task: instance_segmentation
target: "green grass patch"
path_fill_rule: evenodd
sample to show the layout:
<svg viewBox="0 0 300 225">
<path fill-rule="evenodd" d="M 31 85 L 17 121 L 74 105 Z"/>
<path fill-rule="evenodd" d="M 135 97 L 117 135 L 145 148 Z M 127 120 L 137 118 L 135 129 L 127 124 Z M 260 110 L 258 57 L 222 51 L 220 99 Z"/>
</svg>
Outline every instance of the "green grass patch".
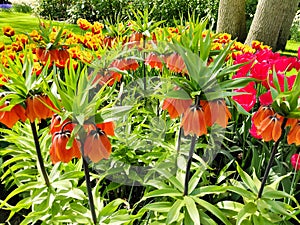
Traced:
<svg viewBox="0 0 300 225">
<path fill-rule="evenodd" d="M 10 38 L 7 37 L 3 35 L 2 28 L 4 26 L 10 26 L 14 28 L 16 34 L 26 33 L 30 33 L 32 30 L 39 29 L 38 24 L 39 26 L 39 19 L 36 17 L 30 14 L 11 12 L 0 12 L 0 29 L 1 27 L 0 36 L 0 42 L 2 42 L 7 43 L 5 44 L 11 43 Z M 58 26 L 64 26 L 65 28 L 70 30 L 76 33 L 80 33 L 80 29 L 77 25 L 65 23 L 66 22 L 56 22 L 56 21 L 52 24 Z"/>
</svg>

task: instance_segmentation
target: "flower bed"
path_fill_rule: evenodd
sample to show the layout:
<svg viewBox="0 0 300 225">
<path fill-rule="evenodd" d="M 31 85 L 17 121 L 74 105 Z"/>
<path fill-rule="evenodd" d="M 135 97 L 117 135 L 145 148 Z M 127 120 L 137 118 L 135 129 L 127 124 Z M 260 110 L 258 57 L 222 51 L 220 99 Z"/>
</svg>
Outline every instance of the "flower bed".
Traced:
<svg viewBox="0 0 300 225">
<path fill-rule="evenodd" d="M 246 224 L 299 223 L 299 172 L 300 161 L 296 146 L 300 145 L 300 116 L 299 107 L 300 79 L 298 75 L 300 68 L 299 58 L 282 56 L 261 43 L 255 41 L 250 47 L 230 39 L 230 34 L 216 34 L 209 30 L 207 20 L 191 20 L 175 27 L 163 27 L 163 22 L 149 21 L 147 16 L 136 12 L 136 20 L 115 24 L 91 23 L 83 19 L 76 21 L 82 30 L 81 36 L 68 30 L 41 22 L 39 28 L 27 35 L 15 34 L 12 27 L 3 27 L 3 33 L 12 40 L 10 45 L 0 44 L 1 68 L 1 108 L 0 117 L 3 147 L 0 152 L 3 159 L 1 180 L 7 190 L 12 190 L 0 203 L 2 208 L 11 212 L 7 220 L 19 213 L 24 217 L 21 224 L 32 224 L 38 221 L 47 224 L 65 223 L 70 224 L 180 224 Z M 17 196 L 21 199 L 12 205 L 11 198 Z"/>
</svg>

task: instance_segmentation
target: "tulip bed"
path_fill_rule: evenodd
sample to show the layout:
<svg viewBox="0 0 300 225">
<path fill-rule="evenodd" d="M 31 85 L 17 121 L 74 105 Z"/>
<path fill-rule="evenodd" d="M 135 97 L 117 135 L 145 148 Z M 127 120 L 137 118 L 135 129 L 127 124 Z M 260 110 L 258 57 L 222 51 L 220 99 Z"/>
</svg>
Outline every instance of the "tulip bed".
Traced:
<svg viewBox="0 0 300 225">
<path fill-rule="evenodd" d="M 299 183 L 300 157 L 299 153 L 300 137 L 300 75 L 300 57 L 283 56 L 257 41 L 248 46 L 231 39 L 229 34 L 212 32 L 208 27 L 209 20 L 192 18 L 174 27 L 165 27 L 163 21 L 149 21 L 148 16 L 139 12 L 134 13 L 136 19 L 114 24 L 91 23 L 84 19 L 77 20 L 81 35 L 43 21 L 28 35 L 16 34 L 12 27 L 6 26 L 2 29 L 5 36 L 11 40 L 10 44 L 0 43 L 0 80 L 1 90 L 0 105 L 1 157 L 0 172 L 3 191 L 0 202 L 1 213 L 9 212 L 4 219 L 8 222 L 19 220 L 20 224 L 224 224 L 300 224 Z"/>
</svg>

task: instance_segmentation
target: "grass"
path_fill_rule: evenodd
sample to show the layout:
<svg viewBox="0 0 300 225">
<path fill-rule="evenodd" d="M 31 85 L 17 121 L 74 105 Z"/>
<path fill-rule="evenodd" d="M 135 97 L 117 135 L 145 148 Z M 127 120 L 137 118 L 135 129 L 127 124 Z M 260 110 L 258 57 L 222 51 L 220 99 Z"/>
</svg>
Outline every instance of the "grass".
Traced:
<svg viewBox="0 0 300 225">
<path fill-rule="evenodd" d="M 30 33 L 33 29 L 38 29 L 39 19 L 36 17 L 32 15 L 28 14 L 11 12 L 0 12 L 0 29 L 4 26 L 10 26 L 14 28 L 16 33 Z M 300 46 L 300 42 L 289 40 L 286 46 L 286 50 L 282 52 L 280 51 L 281 54 L 289 56 L 297 56 L 298 50 Z M 72 24 L 68 24 L 64 22 L 53 22 L 53 25 L 63 25 L 65 28 L 70 30 L 76 33 L 80 34 L 81 32 L 80 28 L 76 25 Z M 11 43 L 10 39 L 7 37 L 3 35 L 2 31 L 0 31 L 0 42 L 2 42 L 6 44 Z"/>
<path fill-rule="evenodd" d="M 14 28 L 16 34 L 25 33 L 29 33 L 33 30 L 38 28 L 39 23 L 39 19 L 36 17 L 32 15 L 28 14 L 11 12 L 0 12 L 0 29 L 1 27 L 0 36 L 0 42 L 7 44 L 11 42 L 9 38 L 3 35 L 2 28 L 4 26 L 10 26 Z M 62 25 L 67 29 L 71 30 L 76 33 L 80 33 L 80 28 L 76 25 L 72 24 L 68 24 L 64 22 L 53 22 L 53 25 Z"/>
</svg>

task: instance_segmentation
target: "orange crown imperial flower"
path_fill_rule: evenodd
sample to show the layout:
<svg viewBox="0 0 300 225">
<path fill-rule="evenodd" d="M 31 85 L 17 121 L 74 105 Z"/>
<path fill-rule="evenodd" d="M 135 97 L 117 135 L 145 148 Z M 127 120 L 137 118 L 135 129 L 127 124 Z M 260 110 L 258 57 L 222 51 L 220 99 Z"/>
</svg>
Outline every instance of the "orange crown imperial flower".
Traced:
<svg viewBox="0 0 300 225">
<path fill-rule="evenodd" d="M 89 157 L 92 162 L 96 163 L 105 158 L 105 159 L 109 158 L 112 149 L 111 144 L 108 138 L 104 132 L 100 129 L 97 127 L 94 129 L 89 131 L 86 138 L 84 145 L 84 155 L 88 157 Z"/>
<path fill-rule="evenodd" d="M 78 141 L 74 140 L 72 145 L 69 150 L 68 148 L 67 150 L 67 144 L 69 140 L 71 133 L 69 130 L 64 131 L 62 127 L 62 131 L 54 133 L 52 137 L 52 144 L 50 150 L 50 157 L 53 164 L 54 164 L 61 161 L 62 162 L 66 163 L 70 162 L 72 158 L 80 158 L 81 156 L 80 148 L 80 144 Z"/>
<path fill-rule="evenodd" d="M 180 99 L 170 98 L 166 98 L 163 103 L 162 108 L 162 110 L 167 110 L 169 114 L 171 119 L 173 119 L 178 117 L 182 114 L 190 107 L 192 103 L 192 99 Z"/>
<path fill-rule="evenodd" d="M 220 99 L 216 99 L 218 100 L 210 101 L 209 104 L 210 110 L 212 114 L 211 117 L 212 117 L 211 122 L 219 125 L 224 128 L 226 128 L 228 124 L 228 120 L 231 119 L 231 114 L 229 111 L 227 106 L 226 105 L 225 100 Z M 212 124 L 209 123 L 209 120 L 207 126 L 211 126 Z"/>
<path fill-rule="evenodd" d="M 294 143 L 296 145 L 300 145 L 300 119 L 296 120 L 295 118 L 295 122 L 292 125 L 290 130 L 287 136 L 287 142 L 289 145 Z"/>
<path fill-rule="evenodd" d="M 184 133 L 184 135 L 188 135 L 188 134 L 200 136 L 204 134 L 207 134 L 207 128 L 209 123 L 210 125 L 211 121 L 211 111 L 207 101 L 199 99 L 199 96 L 196 96 L 195 104 L 186 110 L 183 117 L 181 124 L 181 127 L 183 127 Z"/>
<path fill-rule="evenodd" d="M 281 126 L 284 118 L 276 113 L 275 114 L 268 116 L 257 126 L 257 134 L 261 136 L 264 141 L 272 141 L 270 140 L 277 141 L 281 136 L 282 131 Z"/>
<path fill-rule="evenodd" d="M 0 122 L 4 124 L 9 128 L 12 128 L 18 120 L 22 120 L 20 121 L 25 122 L 26 118 L 25 114 L 25 110 L 21 105 L 17 104 L 18 105 L 13 106 L 10 111 L 0 111 Z M 9 106 L 10 102 L 8 101 L 6 101 L 0 108 L 5 108 L 3 107 Z"/>
<path fill-rule="evenodd" d="M 50 118 L 54 113 L 49 107 L 54 108 L 56 108 L 55 107 L 51 101 L 48 96 L 44 95 L 34 95 L 36 96 L 31 96 L 27 98 L 25 102 L 26 104 L 26 110 L 25 115 L 26 113 L 27 118 L 29 118 L 30 122 L 34 122 L 35 119 L 41 120 L 42 119 Z"/>
</svg>

